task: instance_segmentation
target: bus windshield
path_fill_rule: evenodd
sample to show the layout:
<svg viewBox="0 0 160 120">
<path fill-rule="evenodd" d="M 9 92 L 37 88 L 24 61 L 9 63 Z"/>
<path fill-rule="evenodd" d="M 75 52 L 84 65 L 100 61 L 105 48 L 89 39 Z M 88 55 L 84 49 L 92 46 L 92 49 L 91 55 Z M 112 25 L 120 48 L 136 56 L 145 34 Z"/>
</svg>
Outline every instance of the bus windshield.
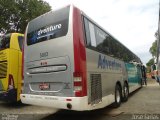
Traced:
<svg viewBox="0 0 160 120">
<path fill-rule="evenodd" d="M 10 36 L 12 35 L 9 34 L 7 35 L 6 35 L 1 38 L 0 39 L 0 50 L 4 49 L 9 48 L 10 42 Z"/>
<path fill-rule="evenodd" d="M 56 11 L 47 13 L 43 16 L 39 16 L 42 18 L 40 19 L 35 19 L 29 23 L 28 28 L 27 41 L 27 45 L 30 45 L 45 41 L 60 37 L 65 36 L 67 34 L 68 30 L 68 26 L 69 12 L 69 7 L 65 7 L 65 8 L 60 9 Z"/>
</svg>

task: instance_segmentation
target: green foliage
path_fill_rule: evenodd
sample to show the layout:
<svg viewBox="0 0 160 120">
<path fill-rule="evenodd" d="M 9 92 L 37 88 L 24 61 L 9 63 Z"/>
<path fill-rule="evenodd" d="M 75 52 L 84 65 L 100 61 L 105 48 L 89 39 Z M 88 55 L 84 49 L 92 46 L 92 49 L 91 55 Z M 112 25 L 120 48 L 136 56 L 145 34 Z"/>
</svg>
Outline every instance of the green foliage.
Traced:
<svg viewBox="0 0 160 120">
<path fill-rule="evenodd" d="M 152 44 L 152 45 L 149 50 L 149 51 L 152 55 L 154 57 L 158 56 L 157 55 L 157 40 L 155 40 Z"/>
<path fill-rule="evenodd" d="M 51 10 L 51 9 L 50 5 L 46 2 L 42 0 L 0 0 L 0 32 L 20 32 L 24 33 L 26 27 L 28 22 L 33 19 L 40 15 L 45 13 Z"/>
<path fill-rule="evenodd" d="M 158 31 L 156 31 L 155 36 L 156 40 L 152 43 L 152 45 L 149 50 L 149 51 L 152 55 L 153 58 L 148 61 L 149 62 L 145 64 L 149 67 L 154 64 L 154 60 L 157 56 L 157 46 L 158 36 L 157 38 L 158 34 Z"/>
<path fill-rule="evenodd" d="M 154 64 L 154 58 L 153 58 L 149 60 L 148 63 L 145 64 L 150 67 L 150 66 Z"/>
</svg>

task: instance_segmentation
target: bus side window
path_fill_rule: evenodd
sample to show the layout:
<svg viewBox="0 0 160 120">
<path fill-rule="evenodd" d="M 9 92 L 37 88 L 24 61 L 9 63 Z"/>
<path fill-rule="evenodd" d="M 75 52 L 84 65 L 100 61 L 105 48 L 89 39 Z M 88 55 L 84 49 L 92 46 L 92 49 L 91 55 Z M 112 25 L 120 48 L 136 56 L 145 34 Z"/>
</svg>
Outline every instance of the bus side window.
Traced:
<svg viewBox="0 0 160 120">
<path fill-rule="evenodd" d="M 84 29 L 86 41 L 86 46 L 93 50 L 103 53 L 110 56 L 115 57 L 122 60 L 126 62 L 129 62 L 134 60 L 138 62 L 141 62 L 137 56 L 135 55 L 127 48 L 117 40 L 108 33 L 95 24 L 87 18 L 84 16 L 83 15 Z"/>
<path fill-rule="evenodd" d="M 90 33 L 89 26 L 89 22 L 84 16 L 84 30 L 85 28 L 84 32 L 85 30 L 86 43 L 87 46 L 91 46 L 91 42 Z"/>
<path fill-rule="evenodd" d="M 91 41 L 91 46 L 96 47 L 97 45 L 95 33 L 94 25 L 93 24 L 89 22 L 89 28 Z"/>
<path fill-rule="evenodd" d="M 20 50 L 22 51 L 22 46 L 24 37 L 22 36 L 18 36 L 18 41 Z"/>
</svg>

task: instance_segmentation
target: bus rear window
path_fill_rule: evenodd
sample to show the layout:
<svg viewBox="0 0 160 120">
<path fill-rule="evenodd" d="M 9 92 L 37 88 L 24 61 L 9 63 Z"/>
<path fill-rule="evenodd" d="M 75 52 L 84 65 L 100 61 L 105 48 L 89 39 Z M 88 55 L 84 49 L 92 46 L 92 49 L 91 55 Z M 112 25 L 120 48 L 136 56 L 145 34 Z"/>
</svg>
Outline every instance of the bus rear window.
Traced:
<svg viewBox="0 0 160 120">
<path fill-rule="evenodd" d="M 10 44 L 10 34 L 6 35 L 0 38 L 0 50 L 4 49 L 9 48 Z"/>
<path fill-rule="evenodd" d="M 30 22 L 28 26 L 27 39 L 27 45 L 32 45 L 41 42 L 53 39 L 64 36 L 67 34 L 68 30 L 69 13 L 69 7 L 68 7 L 55 11 L 47 13 L 46 14 L 39 17 Z"/>
</svg>

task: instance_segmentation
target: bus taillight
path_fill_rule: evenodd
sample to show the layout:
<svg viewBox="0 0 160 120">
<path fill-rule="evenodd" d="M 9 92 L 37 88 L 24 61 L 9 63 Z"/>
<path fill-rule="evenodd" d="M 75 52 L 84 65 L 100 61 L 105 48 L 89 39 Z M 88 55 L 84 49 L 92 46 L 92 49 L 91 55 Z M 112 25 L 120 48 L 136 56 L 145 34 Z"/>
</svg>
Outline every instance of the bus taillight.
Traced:
<svg viewBox="0 0 160 120">
<path fill-rule="evenodd" d="M 10 74 L 9 73 L 8 84 L 8 90 L 10 90 L 14 88 L 14 79 L 12 75 Z"/>
<path fill-rule="evenodd" d="M 82 74 L 77 72 L 75 72 L 74 75 L 74 89 L 75 95 L 76 97 L 80 97 L 83 96 L 83 95 L 82 89 L 83 90 L 82 86 L 83 88 L 82 83 Z"/>
</svg>

